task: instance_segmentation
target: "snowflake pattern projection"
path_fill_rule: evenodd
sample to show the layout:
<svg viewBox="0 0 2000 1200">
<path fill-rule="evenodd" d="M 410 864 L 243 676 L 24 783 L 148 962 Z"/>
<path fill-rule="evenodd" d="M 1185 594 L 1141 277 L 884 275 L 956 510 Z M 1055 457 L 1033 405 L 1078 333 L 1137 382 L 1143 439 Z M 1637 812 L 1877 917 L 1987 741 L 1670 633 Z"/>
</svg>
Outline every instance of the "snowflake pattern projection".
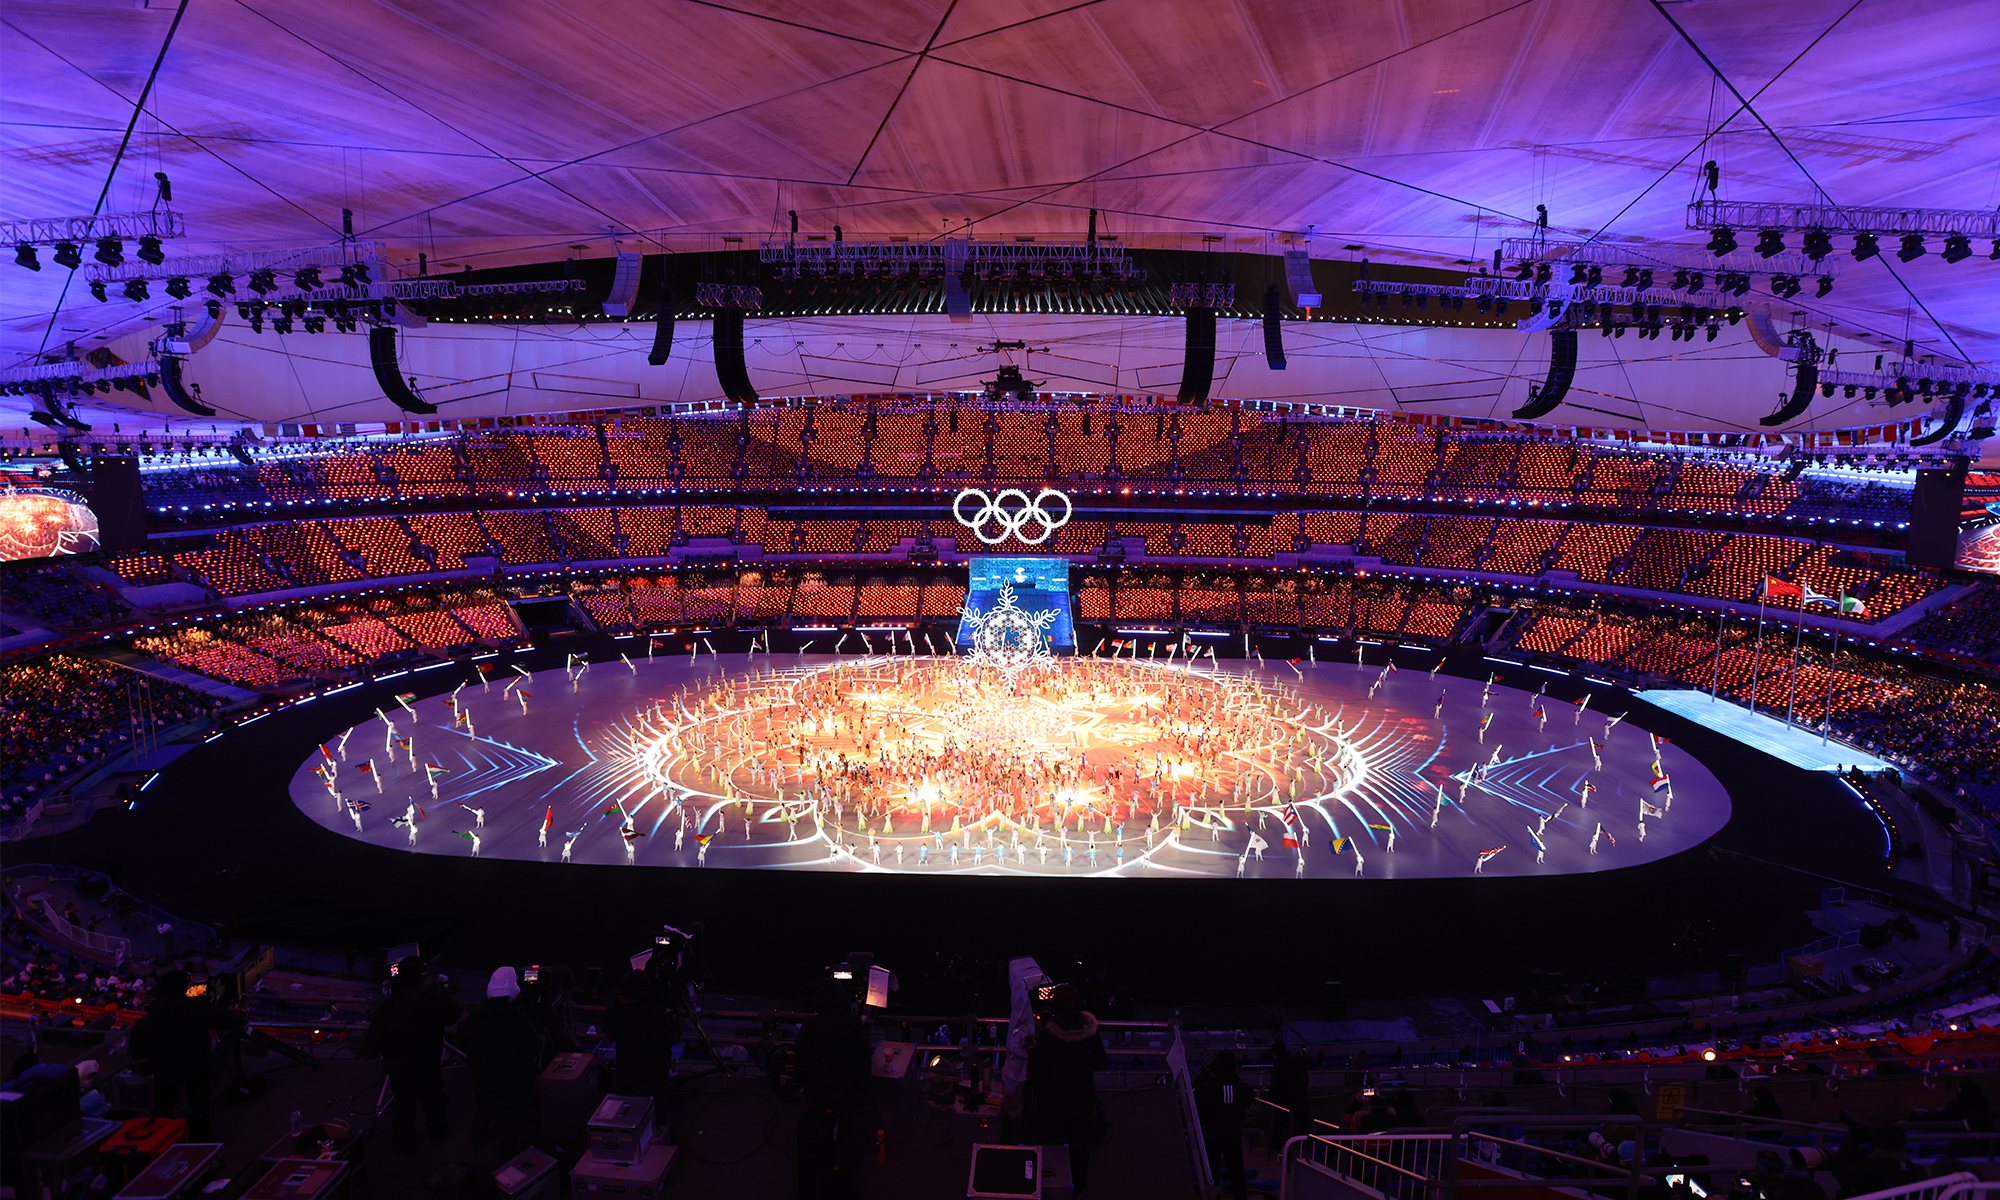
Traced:
<svg viewBox="0 0 2000 1200">
<path fill-rule="evenodd" d="M 1045 665 L 1053 662 L 1046 631 L 1057 615 L 1052 609 L 1031 613 L 1018 607 L 1011 584 L 1002 586 L 997 605 L 983 614 L 973 608 L 965 613 L 965 622 L 971 627 L 973 652 L 966 660 L 974 665 L 989 667 L 1011 674 L 1033 666 Z"/>
</svg>

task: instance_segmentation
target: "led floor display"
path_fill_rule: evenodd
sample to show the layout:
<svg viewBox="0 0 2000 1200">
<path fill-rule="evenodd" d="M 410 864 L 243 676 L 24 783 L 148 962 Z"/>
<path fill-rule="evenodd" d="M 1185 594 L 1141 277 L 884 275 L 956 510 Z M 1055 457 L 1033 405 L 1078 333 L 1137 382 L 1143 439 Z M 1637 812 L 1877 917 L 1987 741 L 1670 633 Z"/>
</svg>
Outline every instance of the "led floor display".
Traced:
<svg viewBox="0 0 2000 1200">
<path fill-rule="evenodd" d="M 1326 664 L 1262 670 L 1074 657 L 1009 675 L 948 658 L 700 657 L 523 675 L 416 701 L 343 732 L 301 766 L 291 788 L 296 805 L 323 826 L 377 845 L 423 853 L 680 868 L 794 869 L 1023 876 L 1409 878 L 1597 871 L 1653 860 L 1699 845 L 1729 819 L 1728 793 L 1697 761 L 1611 712 L 1577 708 L 1499 684 Z"/>
</svg>

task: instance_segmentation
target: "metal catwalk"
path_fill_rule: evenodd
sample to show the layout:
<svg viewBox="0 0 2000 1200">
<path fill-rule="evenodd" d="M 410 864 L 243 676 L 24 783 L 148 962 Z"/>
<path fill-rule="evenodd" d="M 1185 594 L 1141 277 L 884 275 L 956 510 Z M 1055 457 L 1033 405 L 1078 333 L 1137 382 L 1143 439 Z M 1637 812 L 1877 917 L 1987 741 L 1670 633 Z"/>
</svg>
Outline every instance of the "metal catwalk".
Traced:
<svg viewBox="0 0 2000 1200">
<path fill-rule="evenodd" d="M 449 695 L 415 698 L 335 735 L 296 769 L 289 791 L 300 810 L 323 827 L 377 846 L 424 854 L 677 868 L 776 869 L 967 876 L 1421 878 L 1582 874 L 1655 861 L 1702 844 L 1730 820 L 1727 789 L 1692 757 L 1624 718 L 1624 693 L 1594 693 L 1580 706 L 1509 686 L 1536 681 L 1525 671 L 1491 683 L 1351 664 L 1236 666 L 1074 658 L 1009 677 L 950 658 L 703 655 L 488 677 Z"/>
</svg>

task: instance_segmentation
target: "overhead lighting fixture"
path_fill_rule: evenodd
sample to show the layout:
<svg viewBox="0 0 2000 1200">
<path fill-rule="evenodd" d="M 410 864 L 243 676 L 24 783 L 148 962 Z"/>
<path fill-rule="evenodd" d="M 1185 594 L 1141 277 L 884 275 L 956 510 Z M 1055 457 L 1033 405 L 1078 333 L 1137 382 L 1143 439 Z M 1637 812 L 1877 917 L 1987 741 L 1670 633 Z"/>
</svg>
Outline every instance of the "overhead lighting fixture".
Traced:
<svg viewBox="0 0 2000 1200">
<path fill-rule="evenodd" d="M 112 267 L 120 266 L 124 264 L 123 244 L 118 238 L 106 237 L 97 240 L 93 257 L 96 261 Z"/>
<path fill-rule="evenodd" d="M 1878 255 L 1880 251 L 1878 238 L 1874 233 L 1856 233 L 1854 238 L 1853 257 L 1856 261 L 1863 261 Z"/>
<path fill-rule="evenodd" d="M 1950 234 L 1945 241 L 1945 246 L 1940 255 L 1948 263 L 1955 263 L 1970 257 L 1972 253 L 1970 239 L 1962 234 Z"/>
<path fill-rule="evenodd" d="M 177 299 L 187 299 L 191 294 L 191 288 L 189 280 L 184 276 L 174 276 L 165 281 L 164 290 L 170 296 Z"/>
<path fill-rule="evenodd" d="M 1833 288 L 1833 280 L 1831 276 L 1822 275 L 1818 277 L 1815 298 L 1823 298 L 1830 294 Z"/>
<path fill-rule="evenodd" d="M 1716 226 L 1712 232 L 1707 247 L 1709 252 L 1719 257 L 1733 252 L 1738 248 L 1739 244 L 1733 230 L 1726 226 Z"/>
<path fill-rule="evenodd" d="M 150 298 L 150 294 L 146 279 L 140 278 L 134 278 L 126 282 L 121 290 L 126 298 L 135 302 L 141 302 Z"/>
<path fill-rule="evenodd" d="M 1834 252 L 1830 235 L 1824 229 L 1814 229 L 1806 232 L 1802 240 L 1802 252 L 1815 263 Z"/>
<path fill-rule="evenodd" d="M 318 269 L 308 265 L 297 270 L 294 276 L 294 285 L 298 290 L 308 292 L 317 290 L 323 285 Z"/>
<path fill-rule="evenodd" d="M 208 277 L 205 288 L 209 294 L 219 297 L 235 294 L 235 283 L 233 277 L 226 272 L 219 272 Z"/>
<path fill-rule="evenodd" d="M 94 298 L 100 302 L 108 302 L 108 291 L 107 286 L 102 280 L 92 280 L 88 285 L 90 291 Z"/>
<path fill-rule="evenodd" d="M 1907 263 L 1925 255 L 1926 251 L 1922 235 L 1917 233 L 1903 235 L 1897 255 L 1899 260 Z"/>
<path fill-rule="evenodd" d="M 35 246 L 27 243 L 17 245 L 15 259 L 16 265 L 32 270 L 38 271 L 42 268 L 37 256 Z"/>
<path fill-rule="evenodd" d="M 160 237 L 147 235 L 139 238 L 137 256 L 141 261 L 154 265 L 162 264 L 165 260 Z"/>
<path fill-rule="evenodd" d="M 82 261 L 80 248 L 77 243 L 69 241 L 60 241 L 55 244 L 52 257 L 56 263 L 70 270 L 74 270 L 80 267 Z"/>
<path fill-rule="evenodd" d="M 260 269 L 250 273 L 248 280 L 251 289 L 261 295 L 277 290 L 277 286 L 275 272 L 269 269 Z"/>
</svg>

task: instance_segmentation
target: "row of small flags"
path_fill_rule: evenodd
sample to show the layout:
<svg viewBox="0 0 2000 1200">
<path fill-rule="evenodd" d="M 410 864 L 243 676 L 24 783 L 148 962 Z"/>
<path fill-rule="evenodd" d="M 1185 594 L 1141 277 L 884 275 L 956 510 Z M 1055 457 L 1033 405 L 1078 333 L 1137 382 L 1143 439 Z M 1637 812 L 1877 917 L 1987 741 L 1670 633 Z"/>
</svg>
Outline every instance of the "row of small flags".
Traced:
<svg viewBox="0 0 2000 1200">
<path fill-rule="evenodd" d="M 1801 607 L 1811 604 L 1834 606 L 1843 614 L 1867 616 L 1867 607 L 1862 599 L 1847 595 L 1843 589 L 1838 598 L 1818 593 L 1809 586 L 1777 579 L 1766 575 L 1759 594 L 1760 601 L 1788 598 L 1798 601 Z"/>
</svg>

